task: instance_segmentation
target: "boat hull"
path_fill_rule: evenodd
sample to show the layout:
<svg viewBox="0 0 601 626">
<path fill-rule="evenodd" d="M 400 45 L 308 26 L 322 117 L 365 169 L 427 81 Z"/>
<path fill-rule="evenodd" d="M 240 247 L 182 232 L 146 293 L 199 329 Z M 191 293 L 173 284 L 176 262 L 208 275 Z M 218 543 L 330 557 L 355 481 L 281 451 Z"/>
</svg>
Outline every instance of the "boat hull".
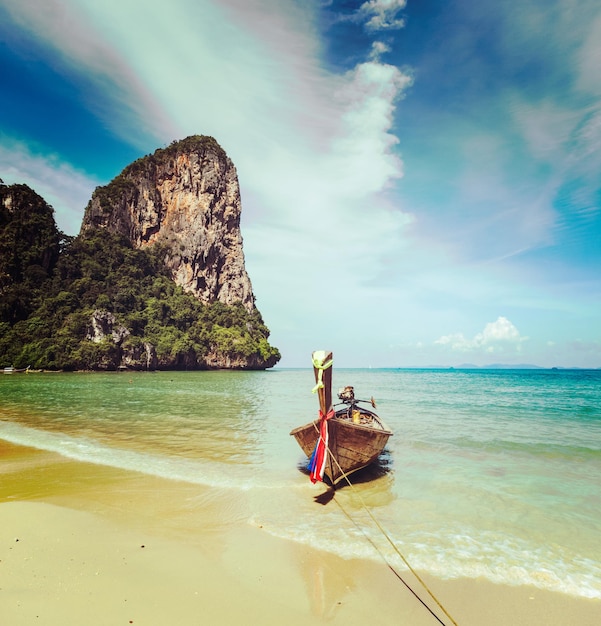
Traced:
<svg viewBox="0 0 601 626">
<path fill-rule="evenodd" d="M 30 367 L 19 369 L 13 368 L 15 367 L 9 366 L 11 367 L 4 367 L 3 372 L 4 374 L 25 373 L 29 372 L 30 371 Z"/>
<path fill-rule="evenodd" d="M 335 485 L 338 481 L 354 472 L 367 466 L 377 459 L 383 450 L 392 432 L 379 423 L 375 426 L 371 425 L 356 424 L 347 419 L 335 417 L 328 421 L 329 443 L 329 452 L 325 470 L 325 475 L 331 484 Z M 316 445 L 319 435 L 319 422 L 315 421 L 290 431 L 308 458 L 310 458 Z"/>
</svg>

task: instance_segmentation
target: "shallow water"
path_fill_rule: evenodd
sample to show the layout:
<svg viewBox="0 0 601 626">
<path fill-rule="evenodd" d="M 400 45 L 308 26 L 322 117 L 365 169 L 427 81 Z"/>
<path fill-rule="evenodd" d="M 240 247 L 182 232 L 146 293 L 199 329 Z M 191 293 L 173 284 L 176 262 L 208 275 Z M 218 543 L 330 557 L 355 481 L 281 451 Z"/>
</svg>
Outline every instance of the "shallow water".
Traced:
<svg viewBox="0 0 601 626">
<path fill-rule="evenodd" d="M 365 534 L 394 565 L 399 558 L 365 511 L 365 504 L 413 566 L 441 577 L 481 577 L 508 584 L 528 584 L 585 597 L 601 597 L 601 371 L 334 370 L 334 388 L 353 384 L 358 397 L 376 396 L 379 413 L 395 433 L 376 467 L 355 476 L 356 487 L 340 489 L 335 500 L 323 507 L 313 501 L 326 487 L 311 485 L 303 469 L 307 462 L 288 431 L 316 417 L 317 409 L 312 370 L 275 370 L 264 372 L 192 372 L 4 375 L 0 377 L 0 439 L 54 451 L 71 458 L 239 492 L 249 501 L 249 523 L 260 525 L 270 533 L 346 556 L 381 559 Z"/>
</svg>

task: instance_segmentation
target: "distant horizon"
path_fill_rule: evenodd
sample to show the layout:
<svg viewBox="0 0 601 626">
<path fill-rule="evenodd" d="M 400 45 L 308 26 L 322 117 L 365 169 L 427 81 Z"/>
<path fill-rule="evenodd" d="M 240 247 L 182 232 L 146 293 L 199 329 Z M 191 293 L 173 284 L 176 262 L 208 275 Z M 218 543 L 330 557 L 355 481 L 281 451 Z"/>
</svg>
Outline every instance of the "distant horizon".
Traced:
<svg viewBox="0 0 601 626">
<path fill-rule="evenodd" d="M 509 364 L 495 364 L 479 366 L 475 365 L 464 364 L 464 365 L 449 366 L 439 365 L 413 366 L 355 366 L 351 367 L 347 366 L 336 367 L 336 370 L 347 370 L 351 369 L 364 370 L 461 370 L 510 370 L 535 371 L 539 370 L 548 371 L 601 371 L 601 366 L 597 367 L 559 366 L 546 367 L 530 364 L 511 365 Z M 304 369 L 311 370 L 312 366 L 285 366 L 275 365 L 272 369 Z"/>
</svg>

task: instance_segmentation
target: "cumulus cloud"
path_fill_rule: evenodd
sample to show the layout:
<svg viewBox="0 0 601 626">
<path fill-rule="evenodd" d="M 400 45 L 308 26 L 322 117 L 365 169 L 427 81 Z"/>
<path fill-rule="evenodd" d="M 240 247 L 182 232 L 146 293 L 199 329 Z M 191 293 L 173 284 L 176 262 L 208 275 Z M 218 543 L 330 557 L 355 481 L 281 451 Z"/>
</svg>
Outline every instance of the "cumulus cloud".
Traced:
<svg viewBox="0 0 601 626">
<path fill-rule="evenodd" d="M 47 201 L 55 209 L 55 219 L 59 228 L 71 236 L 79 231 L 84 210 L 98 182 L 67 163 L 62 162 L 55 154 L 35 154 L 24 143 L 5 137 L 0 137 L 0 170 L 4 184 L 26 184 Z"/>
<path fill-rule="evenodd" d="M 368 0 L 362 4 L 358 11 L 358 18 L 365 20 L 365 26 L 368 31 L 374 31 L 396 29 L 404 27 L 405 23 L 404 19 L 397 17 L 399 12 L 406 7 L 406 0 Z"/>
<path fill-rule="evenodd" d="M 504 352 L 509 348 L 519 351 L 522 343 L 529 338 L 521 336 L 517 328 L 506 318 L 501 316 L 494 322 L 488 323 L 482 332 L 478 333 L 472 338 L 466 338 L 463 333 L 456 333 L 440 337 L 434 343 L 456 352 L 472 352 L 476 351 L 480 352 L 493 353 Z"/>
<path fill-rule="evenodd" d="M 373 61 L 379 61 L 381 56 L 386 53 L 391 51 L 390 46 L 383 42 L 379 41 L 375 41 L 372 45 L 372 48 L 369 55 L 369 59 Z"/>
<path fill-rule="evenodd" d="M 411 82 L 411 78 L 394 66 L 373 61 L 357 65 L 347 76 L 339 97 L 345 104 L 342 113 L 341 137 L 334 142 L 332 154 L 336 161 L 343 160 L 346 173 L 344 181 L 337 180 L 337 186 L 342 181 L 351 193 L 361 190 L 363 194 L 379 191 L 391 180 L 402 176 L 402 164 L 400 158 L 391 151 L 399 139 L 390 132 L 395 108 L 395 102 Z"/>
</svg>

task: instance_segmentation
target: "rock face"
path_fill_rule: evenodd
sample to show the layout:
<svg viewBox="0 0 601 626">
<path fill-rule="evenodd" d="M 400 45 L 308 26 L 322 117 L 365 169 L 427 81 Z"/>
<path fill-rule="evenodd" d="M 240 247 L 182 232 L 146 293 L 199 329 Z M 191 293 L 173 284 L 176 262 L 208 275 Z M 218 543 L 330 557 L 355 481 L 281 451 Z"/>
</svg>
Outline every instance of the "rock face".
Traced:
<svg viewBox="0 0 601 626">
<path fill-rule="evenodd" d="M 114 315 L 108 311 L 96 310 L 92 314 L 90 320 L 90 326 L 86 338 L 95 343 L 99 343 L 109 335 L 116 345 L 122 345 L 124 339 L 130 334 L 126 328 L 120 325 L 116 325 L 116 320 Z"/>
<path fill-rule="evenodd" d="M 89 228 L 100 227 L 124 236 L 137 248 L 153 244 L 164 244 L 165 260 L 175 282 L 207 304 L 217 301 L 230 305 L 240 301 L 249 312 L 255 307 L 251 283 L 245 268 L 240 227 L 241 199 L 236 169 L 219 144 L 211 137 L 191 136 L 132 163 L 108 185 L 96 189 L 86 209 L 81 230 L 83 235 Z"/>
</svg>

